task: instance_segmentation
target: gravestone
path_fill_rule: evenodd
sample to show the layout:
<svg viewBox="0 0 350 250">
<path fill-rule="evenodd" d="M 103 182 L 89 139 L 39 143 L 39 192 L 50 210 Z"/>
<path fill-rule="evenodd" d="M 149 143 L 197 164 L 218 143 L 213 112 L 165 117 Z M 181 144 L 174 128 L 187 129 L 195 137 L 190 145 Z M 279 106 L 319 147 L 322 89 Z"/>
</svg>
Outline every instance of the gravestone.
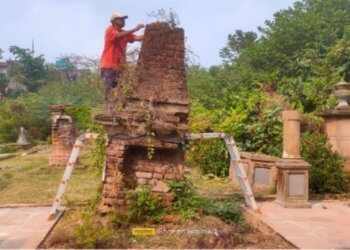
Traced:
<svg viewBox="0 0 350 250">
<path fill-rule="evenodd" d="M 23 126 L 22 128 L 21 126 L 19 136 L 17 142 L 15 142 L 19 145 L 28 145 L 29 143 L 26 138 L 26 131 Z"/>
</svg>

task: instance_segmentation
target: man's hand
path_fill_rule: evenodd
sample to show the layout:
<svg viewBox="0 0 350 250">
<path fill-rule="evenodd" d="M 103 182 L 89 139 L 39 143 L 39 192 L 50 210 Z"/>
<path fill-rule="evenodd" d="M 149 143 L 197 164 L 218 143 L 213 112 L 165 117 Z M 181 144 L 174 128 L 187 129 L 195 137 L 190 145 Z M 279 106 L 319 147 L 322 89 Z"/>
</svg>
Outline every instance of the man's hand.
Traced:
<svg viewBox="0 0 350 250">
<path fill-rule="evenodd" d="M 143 39 L 143 35 L 139 35 L 141 36 L 136 36 L 135 42 L 136 41 L 142 41 Z"/>
<path fill-rule="evenodd" d="M 145 27 L 145 25 L 143 24 L 138 24 L 136 27 L 130 30 L 120 32 L 116 35 L 115 39 L 118 39 L 122 37 L 126 36 L 135 32 Z"/>
<path fill-rule="evenodd" d="M 139 24 L 133 29 L 135 32 L 145 27 L 145 25 L 143 24 Z"/>
</svg>

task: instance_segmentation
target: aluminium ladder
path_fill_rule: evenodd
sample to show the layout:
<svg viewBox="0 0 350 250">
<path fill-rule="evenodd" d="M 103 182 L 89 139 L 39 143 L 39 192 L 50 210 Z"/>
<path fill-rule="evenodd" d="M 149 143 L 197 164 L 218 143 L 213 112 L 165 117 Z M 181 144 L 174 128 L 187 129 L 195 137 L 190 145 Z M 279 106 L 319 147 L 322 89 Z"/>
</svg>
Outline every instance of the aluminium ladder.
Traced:
<svg viewBox="0 0 350 250">
<path fill-rule="evenodd" d="M 237 146 L 232 136 L 228 134 L 222 133 L 202 133 L 198 134 L 189 134 L 186 139 L 207 139 L 218 138 L 224 140 L 228 151 L 230 155 L 230 159 L 233 164 L 236 176 L 240 185 L 246 205 L 256 212 L 260 212 L 255 200 L 250 184 L 248 180 L 247 175 L 243 166 Z"/>
<path fill-rule="evenodd" d="M 62 208 L 61 204 L 62 198 L 67 186 L 68 181 L 70 177 L 79 154 L 80 148 L 83 144 L 83 140 L 91 138 L 94 139 L 98 138 L 99 134 L 95 133 L 84 133 L 76 139 L 67 164 L 66 167 L 65 171 L 61 180 L 59 186 L 57 193 L 52 206 L 48 220 L 53 220 L 57 214 L 58 210 L 62 210 Z"/>
<path fill-rule="evenodd" d="M 229 153 L 231 161 L 233 164 L 236 176 L 238 179 L 245 201 L 246 205 L 255 211 L 260 212 L 258 208 L 244 169 L 236 144 L 234 140 L 230 135 L 223 133 L 203 133 L 199 134 L 190 134 L 185 137 L 188 139 L 207 139 L 218 138 L 224 140 Z M 71 153 L 64 173 L 59 185 L 58 191 L 55 198 L 49 215 L 48 220 L 53 220 L 57 214 L 58 210 L 62 210 L 61 204 L 62 198 L 67 186 L 68 181 L 70 177 L 79 154 L 80 148 L 83 144 L 83 140 L 90 138 L 94 139 L 98 138 L 99 134 L 95 133 L 85 133 L 78 137 L 75 142 Z M 104 164 L 102 176 L 102 179 L 104 179 L 105 169 L 106 166 Z"/>
</svg>

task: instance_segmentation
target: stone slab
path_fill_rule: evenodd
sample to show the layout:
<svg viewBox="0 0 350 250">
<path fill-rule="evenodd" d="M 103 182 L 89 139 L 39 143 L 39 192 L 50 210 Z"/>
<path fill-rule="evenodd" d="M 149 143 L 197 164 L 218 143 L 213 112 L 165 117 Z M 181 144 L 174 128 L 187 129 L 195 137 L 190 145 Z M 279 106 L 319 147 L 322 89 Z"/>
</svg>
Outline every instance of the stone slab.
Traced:
<svg viewBox="0 0 350 250">
<path fill-rule="evenodd" d="M 350 223 L 350 206 L 339 201 L 311 201 L 312 207 L 311 209 L 300 209 L 284 208 L 273 202 L 262 202 L 258 204 L 262 214 L 254 214 L 254 216 L 262 221 L 279 234 L 298 248 L 305 249 L 350 249 L 350 231 L 349 227 Z"/>
<path fill-rule="evenodd" d="M 64 211 L 62 211 L 59 213 L 55 220 L 48 221 L 47 219 L 51 209 L 51 207 L 40 207 L 36 206 L 34 207 L 19 207 L 15 208 L 11 207 L 0 208 L 0 249 L 33 249 L 37 248 L 47 235 L 56 223 Z"/>
</svg>

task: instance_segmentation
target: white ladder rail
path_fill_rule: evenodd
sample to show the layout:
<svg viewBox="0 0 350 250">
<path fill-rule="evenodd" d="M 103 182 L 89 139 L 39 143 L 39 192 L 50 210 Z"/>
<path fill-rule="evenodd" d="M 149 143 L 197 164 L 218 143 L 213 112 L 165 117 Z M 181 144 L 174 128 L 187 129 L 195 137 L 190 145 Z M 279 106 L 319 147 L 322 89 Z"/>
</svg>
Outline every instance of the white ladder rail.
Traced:
<svg viewBox="0 0 350 250">
<path fill-rule="evenodd" d="M 61 203 L 63 195 L 65 191 L 69 180 L 73 170 L 73 168 L 75 164 L 79 154 L 80 148 L 83 144 L 84 139 L 94 139 L 98 138 L 99 134 L 95 133 L 84 133 L 77 138 L 75 142 L 68 161 L 62 178 L 61 178 L 57 193 L 53 202 L 53 203 L 48 220 L 52 220 L 56 217 L 57 212 L 61 207 Z"/>
<path fill-rule="evenodd" d="M 260 212 L 255 200 L 254 195 L 251 188 L 243 165 L 240 156 L 237 146 L 232 136 L 224 133 L 200 133 L 198 134 L 190 134 L 185 137 L 188 139 L 206 139 L 219 138 L 224 140 L 228 151 L 230 155 L 230 161 L 232 162 L 235 172 L 237 178 L 241 188 L 246 205 L 255 211 Z"/>
</svg>

